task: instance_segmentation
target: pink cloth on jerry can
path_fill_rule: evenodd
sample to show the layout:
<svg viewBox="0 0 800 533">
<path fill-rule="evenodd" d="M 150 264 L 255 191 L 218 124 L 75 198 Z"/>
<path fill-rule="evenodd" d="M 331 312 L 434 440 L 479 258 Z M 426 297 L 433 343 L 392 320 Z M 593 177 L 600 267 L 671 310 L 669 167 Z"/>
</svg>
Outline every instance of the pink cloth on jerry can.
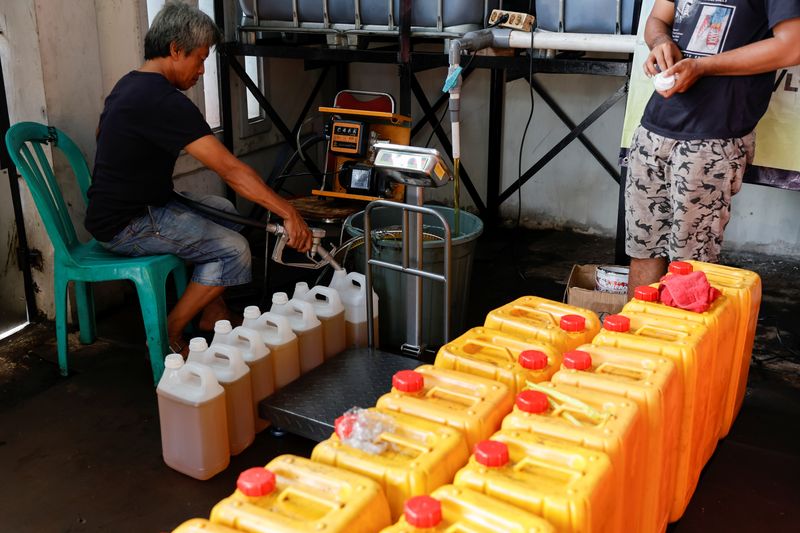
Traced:
<svg viewBox="0 0 800 533">
<path fill-rule="evenodd" d="M 666 305 L 698 313 L 705 312 L 719 295 L 720 291 L 710 285 L 704 272 L 696 271 L 685 275 L 669 275 L 662 278 L 659 287 L 660 302 Z"/>
</svg>

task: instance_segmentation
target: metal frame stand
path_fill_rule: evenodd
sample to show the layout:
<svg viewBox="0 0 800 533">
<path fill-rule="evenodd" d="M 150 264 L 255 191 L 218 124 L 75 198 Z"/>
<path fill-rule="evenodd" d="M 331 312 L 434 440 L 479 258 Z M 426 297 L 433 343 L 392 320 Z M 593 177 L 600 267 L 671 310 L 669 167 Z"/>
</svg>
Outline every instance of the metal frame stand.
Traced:
<svg viewBox="0 0 800 533">
<path fill-rule="evenodd" d="M 392 377 L 397 371 L 416 368 L 421 362 L 419 358 L 425 348 L 422 339 L 422 277 L 444 283 L 444 327 L 445 343 L 449 340 L 450 319 L 451 233 L 447 220 L 435 210 L 422 206 L 422 191 L 416 187 L 408 187 L 407 193 L 417 205 L 378 200 L 367 205 L 364 215 L 368 339 L 369 347 L 348 350 L 328 360 L 260 403 L 259 413 L 281 429 L 318 441 L 328 438 L 333 431 L 335 419 L 351 407 L 370 407 L 390 389 Z M 391 269 L 414 277 L 407 286 L 410 318 L 407 324 L 407 342 L 402 351 L 415 357 L 406 357 L 378 350 L 374 346 L 375 333 L 373 320 L 372 281 L 372 270 L 374 266 Z M 403 209 L 402 263 L 398 265 L 372 258 L 370 241 L 372 233 L 371 212 L 378 207 Z M 423 270 L 422 257 L 423 232 L 422 223 L 423 214 L 438 218 L 444 230 L 445 247 L 444 274 L 438 274 Z"/>
</svg>

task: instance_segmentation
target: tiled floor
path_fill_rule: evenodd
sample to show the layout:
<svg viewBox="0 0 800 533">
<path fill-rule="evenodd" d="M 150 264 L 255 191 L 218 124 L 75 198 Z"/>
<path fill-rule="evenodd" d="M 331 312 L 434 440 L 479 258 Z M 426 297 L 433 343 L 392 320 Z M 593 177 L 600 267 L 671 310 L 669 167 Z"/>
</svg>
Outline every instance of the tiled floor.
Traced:
<svg viewBox="0 0 800 533">
<path fill-rule="evenodd" d="M 73 346 L 71 352 L 72 376 L 60 379 L 57 372 L 52 325 L 34 325 L 21 336 L 0 343 L 0 530 L 17 532 L 128 531 L 166 531 L 192 516 L 206 516 L 214 503 L 232 491 L 237 472 L 283 453 L 308 454 L 314 443 L 289 435 L 278 439 L 265 432 L 219 476 L 201 483 L 171 470 L 161 460 L 157 407 L 135 302 L 100 320 L 100 340 L 90 347 Z M 764 281 L 764 298 L 745 405 L 729 436 L 718 445 L 683 520 L 671 526 L 671 531 L 798 531 L 800 524 L 800 388 L 800 327 L 797 322 L 800 309 L 800 261 L 753 255 L 731 255 L 726 262 L 759 271 Z M 569 233 L 499 230 L 479 239 L 466 326 L 479 325 L 487 311 L 520 295 L 532 294 L 560 300 L 569 271 L 573 263 L 605 263 L 613 259 L 611 240 Z M 253 298 L 240 292 L 232 302 L 241 305 Z"/>
</svg>

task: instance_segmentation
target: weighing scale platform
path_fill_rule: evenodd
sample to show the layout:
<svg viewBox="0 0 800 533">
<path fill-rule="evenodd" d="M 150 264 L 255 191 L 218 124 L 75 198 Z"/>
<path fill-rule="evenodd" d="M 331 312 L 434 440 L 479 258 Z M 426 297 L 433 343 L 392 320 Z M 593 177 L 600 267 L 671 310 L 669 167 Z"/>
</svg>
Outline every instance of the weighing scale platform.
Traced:
<svg viewBox="0 0 800 533">
<path fill-rule="evenodd" d="M 422 361 L 379 350 L 360 348 L 346 351 L 339 355 L 327 360 L 321 365 L 260 402 L 259 407 L 260 416 L 270 420 L 275 427 L 310 439 L 318 442 L 329 438 L 333 431 L 335 419 L 352 407 L 373 407 L 380 396 L 390 391 L 393 376 L 397 371 L 417 368 Z"/>
</svg>

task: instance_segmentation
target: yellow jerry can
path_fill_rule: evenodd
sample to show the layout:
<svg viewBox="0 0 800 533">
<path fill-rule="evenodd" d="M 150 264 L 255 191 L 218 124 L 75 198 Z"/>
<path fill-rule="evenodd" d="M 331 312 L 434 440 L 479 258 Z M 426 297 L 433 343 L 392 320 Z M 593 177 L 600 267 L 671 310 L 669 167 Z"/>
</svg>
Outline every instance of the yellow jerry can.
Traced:
<svg viewBox="0 0 800 533">
<path fill-rule="evenodd" d="M 478 442 L 487 438 L 499 428 L 503 417 L 510 412 L 513 405 L 513 398 L 507 386 L 499 382 L 452 370 L 437 368 L 431 365 L 424 365 L 412 370 L 399 371 L 393 378 L 393 387 L 391 392 L 379 398 L 376 408 L 395 411 L 447 425 L 462 432 L 470 449 Z"/>
<path fill-rule="evenodd" d="M 583 344 L 590 342 L 600 328 L 600 323 L 596 314 L 592 311 L 534 296 L 525 296 L 490 312 L 485 319 L 485 327 L 497 329 L 524 337 L 534 338 L 552 345 L 557 351 L 564 352 L 572 350 Z"/>
<path fill-rule="evenodd" d="M 561 363 L 561 353 L 547 343 L 533 338 L 525 338 L 495 329 L 477 327 L 469 330 L 463 335 L 441 347 L 434 362 L 435 367 L 455 370 L 498 381 L 508 386 L 513 396 L 525 389 L 527 380 L 536 383 L 549 380 Z"/>
<path fill-rule="evenodd" d="M 372 480 L 345 470 L 314 462 L 306 458 L 284 455 L 274 459 L 265 467 L 256 467 L 242 472 L 237 482 L 237 490 L 233 495 L 221 501 L 212 509 L 211 518 L 212 522 L 250 533 L 285 533 L 316 532 L 369 533 L 377 531 L 391 523 L 388 504 L 380 486 Z"/>
</svg>

